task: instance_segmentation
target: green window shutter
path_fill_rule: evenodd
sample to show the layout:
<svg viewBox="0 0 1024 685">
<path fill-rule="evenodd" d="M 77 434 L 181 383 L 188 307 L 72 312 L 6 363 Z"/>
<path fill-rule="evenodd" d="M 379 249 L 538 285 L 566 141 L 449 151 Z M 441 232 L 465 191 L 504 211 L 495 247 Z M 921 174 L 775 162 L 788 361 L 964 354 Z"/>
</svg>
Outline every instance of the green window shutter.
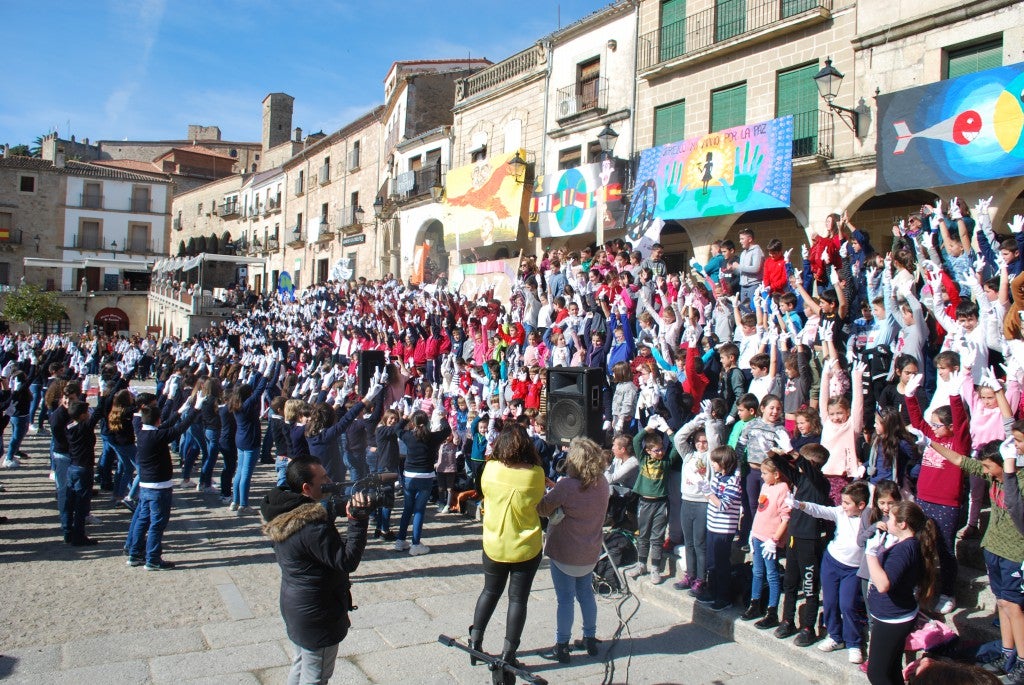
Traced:
<svg viewBox="0 0 1024 685">
<path fill-rule="evenodd" d="M 662 0 L 659 44 L 660 48 L 659 53 L 660 61 L 666 61 L 685 54 L 686 8 L 686 0 Z"/>
<path fill-rule="evenodd" d="M 801 13 L 812 9 L 818 6 L 821 0 L 782 0 L 781 13 L 782 18 L 788 18 Z"/>
<path fill-rule="evenodd" d="M 947 68 L 946 79 L 953 79 L 964 75 L 1002 66 L 1002 39 L 1000 39 L 955 50 L 947 50 Z"/>
<path fill-rule="evenodd" d="M 655 108 L 654 140 L 653 147 L 683 140 L 685 133 L 685 100 Z"/>
<path fill-rule="evenodd" d="M 818 90 L 813 78 L 820 68 L 817 63 L 784 71 L 778 72 L 776 87 L 776 117 L 782 117 L 788 115 L 794 115 L 794 130 L 793 157 L 813 156 L 817 151 L 818 113 Z"/>
<path fill-rule="evenodd" d="M 746 105 L 747 85 L 743 84 L 712 92 L 711 107 L 711 120 L 710 131 L 713 132 L 746 124 Z"/>
<path fill-rule="evenodd" d="M 715 5 L 716 9 L 715 16 L 716 24 L 715 41 L 718 42 L 745 33 L 746 5 L 746 0 L 716 0 Z"/>
</svg>

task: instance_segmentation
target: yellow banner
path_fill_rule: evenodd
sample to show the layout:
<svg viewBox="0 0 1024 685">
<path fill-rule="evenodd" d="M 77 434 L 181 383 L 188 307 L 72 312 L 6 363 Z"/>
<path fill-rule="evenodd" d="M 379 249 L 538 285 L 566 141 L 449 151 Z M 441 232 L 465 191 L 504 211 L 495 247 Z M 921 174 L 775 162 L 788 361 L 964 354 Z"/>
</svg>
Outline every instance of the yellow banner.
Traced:
<svg viewBox="0 0 1024 685">
<path fill-rule="evenodd" d="M 445 222 L 445 248 L 463 250 L 468 248 L 485 247 L 497 243 L 515 241 L 518 237 L 524 186 L 523 178 L 516 179 L 508 164 L 516 152 L 492 157 L 469 165 L 450 170 L 446 177 L 445 200 L 446 212 L 450 219 Z M 525 158 L 525 150 L 518 150 L 519 158 Z"/>
</svg>

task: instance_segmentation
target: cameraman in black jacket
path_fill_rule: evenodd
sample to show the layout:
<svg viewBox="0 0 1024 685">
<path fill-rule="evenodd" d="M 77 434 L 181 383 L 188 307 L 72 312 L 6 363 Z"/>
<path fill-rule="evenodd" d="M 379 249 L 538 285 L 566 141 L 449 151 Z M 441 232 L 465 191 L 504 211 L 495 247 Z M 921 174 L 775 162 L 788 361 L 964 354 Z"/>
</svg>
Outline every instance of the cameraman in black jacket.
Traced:
<svg viewBox="0 0 1024 685">
<path fill-rule="evenodd" d="M 331 481 L 322 465 L 313 457 L 292 458 L 286 472 L 286 487 L 274 490 L 262 501 L 261 512 L 265 521 L 263 531 L 271 540 L 282 572 L 280 606 L 288 636 L 296 650 L 288 683 L 327 683 L 333 672 L 340 642 L 346 637 L 350 624 L 348 613 L 352 607 L 349 576 L 358 567 L 367 539 L 367 516 L 365 495 L 359 493 L 353 496 L 346 509 L 349 519 L 347 536 L 344 540 L 335 526 L 333 507 L 320 501 L 324 496 L 322 488 Z"/>
</svg>

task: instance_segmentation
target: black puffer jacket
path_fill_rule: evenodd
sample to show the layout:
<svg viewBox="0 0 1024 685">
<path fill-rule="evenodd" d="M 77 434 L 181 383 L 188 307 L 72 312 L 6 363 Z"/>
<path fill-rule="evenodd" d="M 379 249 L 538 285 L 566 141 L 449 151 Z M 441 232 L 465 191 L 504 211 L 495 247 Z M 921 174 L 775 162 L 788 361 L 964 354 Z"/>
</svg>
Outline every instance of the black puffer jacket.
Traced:
<svg viewBox="0 0 1024 685">
<path fill-rule="evenodd" d="M 367 539 L 367 519 L 349 520 L 347 539 L 343 539 L 323 506 L 302 495 L 285 490 L 274 490 L 262 501 L 261 512 L 266 522 L 262 529 L 272 542 L 281 571 L 280 609 L 285 622 L 289 639 L 306 649 L 318 649 L 337 644 L 345 638 L 350 625 L 348 613 L 352 605 L 349 576 L 358 567 Z"/>
</svg>

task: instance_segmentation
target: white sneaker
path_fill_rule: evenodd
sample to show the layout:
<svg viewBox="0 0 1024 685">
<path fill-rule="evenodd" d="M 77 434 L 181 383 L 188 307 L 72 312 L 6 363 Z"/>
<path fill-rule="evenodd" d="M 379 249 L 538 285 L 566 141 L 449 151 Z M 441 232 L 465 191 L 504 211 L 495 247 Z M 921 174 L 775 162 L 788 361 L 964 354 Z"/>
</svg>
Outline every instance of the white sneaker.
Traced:
<svg viewBox="0 0 1024 685">
<path fill-rule="evenodd" d="M 219 499 L 221 499 L 221 503 L 225 505 L 229 505 L 232 503 L 232 499 L 230 496 L 224 497 L 223 496 Z"/>
<path fill-rule="evenodd" d="M 100 522 L 98 518 L 91 514 L 90 514 L 85 517 L 85 523 L 95 525 Z"/>
<path fill-rule="evenodd" d="M 193 487 L 194 483 L 191 479 L 181 479 L 177 484 L 178 487 L 189 488 Z"/>
<path fill-rule="evenodd" d="M 948 614 L 954 611 L 957 605 L 955 598 L 945 595 L 940 595 L 937 602 L 936 601 L 935 611 L 941 614 Z"/>
<path fill-rule="evenodd" d="M 848 649 L 848 659 L 849 663 L 854 664 L 861 664 L 863 661 L 863 655 L 860 647 L 853 647 Z"/>
<path fill-rule="evenodd" d="M 647 567 L 643 564 L 638 564 L 626 571 L 626 574 L 629 578 L 634 579 L 638 578 L 643 575 L 647 574 Z"/>
<path fill-rule="evenodd" d="M 233 501 L 232 501 L 229 506 L 229 510 L 235 512 L 233 511 L 237 511 L 239 507 L 238 504 Z"/>
<path fill-rule="evenodd" d="M 197 492 L 204 494 L 215 494 L 219 495 L 221 489 L 211 486 L 207 486 L 203 487 L 201 486 L 197 486 Z"/>
<path fill-rule="evenodd" d="M 831 652 L 846 648 L 844 642 L 838 642 L 829 637 L 827 637 L 817 645 L 817 649 L 823 652 Z"/>
<path fill-rule="evenodd" d="M 400 552 L 410 550 L 411 545 L 408 541 L 404 540 L 396 539 L 393 547 L 394 551 Z"/>
<path fill-rule="evenodd" d="M 0 467 L 10 469 L 16 469 L 21 467 L 20 461 L 15 458 L 10 459 L 5 459 L 0 466 Z"/>
<path fill-rule="evenodd" d="M 660 585 L 665 579 L 663 575 L 657 570 L 652 570 L 649 577 L 651 585 Z"/>
<path fill-rule="evenodd" d="M 414 544 L 409 549 L 409 554 L 412 556 L 417 556 L 426 554 L 431 550 L 428 546 L 421 544 Z"/>
<path fill-rule="evenodd" d="M 35 423 L 30 423 L 28 430 L 29 433 L 37 433 L 38 431 L 38 427 Z"/>
<path fill-rule="evenodd" d="M 240 505 L 234 510 L 236 516 L 242 516 L 246 514 L 248 507 Z"/>
<path fill-rule="evenodd" d="M 438 512 L 440 514 L 445 514 L 449 513 L 450 510 L 448 505 L 444 505 Z"/>
</svg>

